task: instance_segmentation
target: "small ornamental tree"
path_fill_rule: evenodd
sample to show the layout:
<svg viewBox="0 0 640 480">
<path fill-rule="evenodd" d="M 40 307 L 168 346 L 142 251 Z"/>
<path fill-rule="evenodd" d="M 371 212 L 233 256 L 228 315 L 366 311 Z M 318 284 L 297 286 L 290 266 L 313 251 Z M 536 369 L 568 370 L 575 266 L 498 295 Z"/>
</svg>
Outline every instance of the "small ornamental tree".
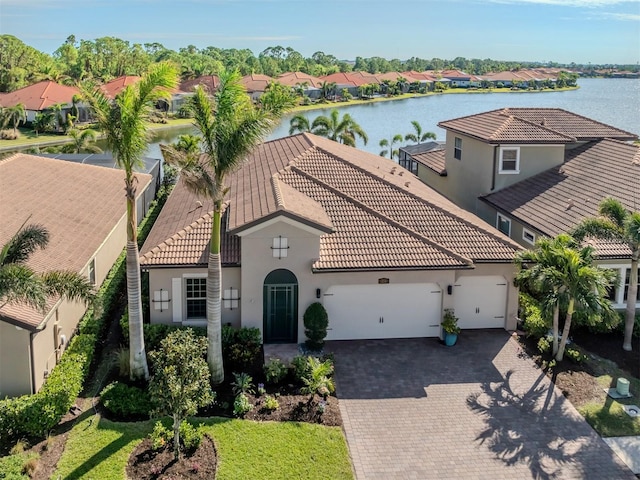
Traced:
<svg viewBox="0 0 640 480">
<path fill-rule="evenodd" d="M 174 331 L 161 341 L 159 350 L 149 353 L 155 372 L 150 381 L 149 390 L 153 403 L 158 406 L 153 413 L 158 416 L 169 415 L 173 417 L 174 451 L 177 460 L 180 454 L 180 424 L 187 417 L 196 414 L 198 408 L 206 406 L 212 403 L 214 399 L 214 394 L 210 386 L 210 372 L 206 361 L 207 343 L 206 338 L 196 336 L 191 329 Z"/>
<path fill-rule="evenodd" d="M 318 302 L 314 302 L 305 311 L 303 318 L 305 329 L 305 334 L 307 338 L 306 345 L 311 351 L 320 351 L 324 344 L 324 339 L 327 335 L 328 319 L 328 315 L 322 304 Z"/>
</svg>

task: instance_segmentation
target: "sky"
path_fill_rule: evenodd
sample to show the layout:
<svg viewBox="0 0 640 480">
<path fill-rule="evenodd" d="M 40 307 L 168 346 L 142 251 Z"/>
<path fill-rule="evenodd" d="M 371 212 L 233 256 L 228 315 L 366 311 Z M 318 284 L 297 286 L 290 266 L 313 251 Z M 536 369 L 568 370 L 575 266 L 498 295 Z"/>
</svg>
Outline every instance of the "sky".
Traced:
<svg viewBox="0 0 640 480">
<path fill-rule="evenodd" d="M 343 60 L 354 60 L 356 56 L 407 59 L 411 57 L 453 59 L 458 57 L 516 61 L 531 61 L 588 64 L 635 64 L 640 62 L 640 0 L 324 0 L 320 1 L 294 0 L 0 0 L 0 33 L 13 35 L 41 51 L 52 54 L 72 33 L 78 40 L 112 36 L 140 44 L 156 42 L 175 50 L 185 46 L 249 49 L 256 55 L 270 46 L 292 47 L 307 58 L 319 50 Z"/>
</svg>

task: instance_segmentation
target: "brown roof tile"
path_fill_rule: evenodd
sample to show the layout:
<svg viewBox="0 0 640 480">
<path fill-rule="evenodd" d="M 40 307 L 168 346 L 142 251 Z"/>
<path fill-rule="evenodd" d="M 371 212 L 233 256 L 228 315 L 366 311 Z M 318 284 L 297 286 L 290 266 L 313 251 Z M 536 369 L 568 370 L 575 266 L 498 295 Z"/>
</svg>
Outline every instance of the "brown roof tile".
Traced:
<svg viewBox="0 0 640 480">
<path fill-rule="evenodd" d="M 266 88 L 270 82 L 275 80 L 271 77 L 266 75 L 260 74 L 250 74 L 242 77 L 241 82 L 249 93 L 256 92 L 264 92 Z"/>
<path fill-rule="evenodd" d="M 310 87 L 319 88 L 323 81 L 318 77 L 313 76 L 302 72 L 287 72 L 282 74 L 277 77 L 277 81 L 282 84 L 288 86 L 295 86 L 298 84 L 308 83 Z"/>
<path fill-rule="evenodd" d="M 596 142 L 588 143 L 580 147 L 568 151 L 563 165 L 546 171 L 482 198 L 482 200 L 548 236 L 554 236 L 572 229 L 584 218 L 596 216 L 598 212 L 598 205 L 605 197 L 613 197 L 619 199 L 629 210 L 637 210 L 640 199 L 640 163 L 636 163 L 635 159 L 640 158 L 640 147 L 615 140 L 606 139 Z M 622 246 L 602 245 L 603 253 L 618 256 L 627 251 Z"/>
<path fill-rule="evenodd" d="M 16 154 L 0 162 L 0 245 L 4 245 L 25 223 L 42 225 L 49 231 L 50 239 L 47 249 L 35 251 L 27 263 L 36 271 L 64 270 L 81 271 L 92 257 L 117 223 L 126 213 L 124 193 L 124 173 L 119 170 L 69 162 L 23 154 Z M 43 315 L 21 305 L 0 308 L 0 317 L 10 317 L 30 328 L 37 326 L 43 319 Z M 139 180 L 139 193 L 153 178 L 146 174 L 136 174 Z"/>
<path fill-rule="evenodd" d="M 446 175 L 446 162 L 445 160 L 446 152 L 445 148 L 437 148 L 424 153 L 421 153 L 412 155 L 413 159 L 442 176 Z"/>
<path fill-rule="evenodd" d="M 309 134 L 304 134 L 264 143 L 258 147 L 239 171 L 229 177 L 228 230 L 233 233 L 279 214 L 292 216 L 328 233 L 321 236 L 320 258 L 313 267 L 319 270 L 469 268 L 473 262 L 509 262 L 521 247 L 473 215 L 461 209 L 422 183 L 415 177 L 389 160 Z M 203 222 L 198 220 L 208 211 L 203 207 L 200 213 L 192 213 L 195 198 L 178 184 L 157 221 L 143 249 L 143 265 L 168 265 L 185 264 L 188 259 L 201 262 L 199 255 L 204 244 L 195 232 Z M 192 242 L 198 245 L 175 245 L 179 242 Z M 189 225 L 191 229 L 175 234 Z"/>
<path fill-rule="evenodd" d="M 437 125 L 442 128 L 470 136 L 489 143 L 513 143 L 552 144 L 572 143 L 576 141 L 580 141 L 604 138 L 615 138 L 621 140 L 631 140 L 638 137 L 633 134 L 601 123 L 565 110 L 556 108 L 504 108 L 441 122 Z"/>
<path fill-rule="evenodd" d="M 26 110 L 39 111 L 49 108 L 55 104 L 71 104 L 73 96 L 79 94 L 78 88 L 58 84 L 52 81 L 43 81 L 5 94 L 0 97 L 0 104 L 4 107 L 11 107 L 21 103 L 24 105 Z"/>
<path fill-rule="evenodd" d="M 193 92 L 196 86 L 202 85 L 209 93 L 215 92 L 219 86 L 219 77 L 215 75 L 208 75 L 204 76 L 201 76 L 194 79 L 188 80 L 183 81 L 180 85 L 180 90 L 187 92 Z"/>
</svg>

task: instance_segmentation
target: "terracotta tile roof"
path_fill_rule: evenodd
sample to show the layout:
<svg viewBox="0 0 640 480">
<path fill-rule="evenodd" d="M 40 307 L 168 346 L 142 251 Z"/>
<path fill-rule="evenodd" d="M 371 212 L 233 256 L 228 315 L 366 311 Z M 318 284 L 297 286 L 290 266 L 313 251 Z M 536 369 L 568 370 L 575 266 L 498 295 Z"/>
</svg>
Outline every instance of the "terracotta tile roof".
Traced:
<svg viewBox="0 0 640 480">
<path fill-rule="evenodd" d="M 247 76 L 242 77 L 241 82 L 249 93 L 256 92 L 264 92 L 268 84 L 275 80 L 271 77 L 266 75 L 258 74 L 245 75 Z"/>
<path fill-rule="evenodd" d="M 28 264 L 38 272 L 53 270 L 72 270 L 78 272 L 83 269 L 118 222 L 126 213 L 123 172 L 114 169 L 62 161 L 23 154 L 16 154 L 0 162 L 0 245 L 4 245 L 20 228 L 25 222 L 42 225 L 49 231 L 50 239 L 47 249 L 36 251 L 30 258 Z M 30 328 L 36 327 L 43 319 L 43 315 L 21 305 L 3 307 L 0 311 L 0 318 Z M 152 177 L 146 174 L 136 174 L 139 180 L 138 192 L 142 192 Z"/>
<path fill-rule="evenodd" d="M 351 76 L 346 73 L 341 72 L 337 72 L 332 74 L 320 77 L 321 82 L 334 83 L 338 85 L 353 86 L 353 87 L 362 85 L 368 83 L 374 83 L 372 82 L 365 82 L 362 76 Z"/>
<path fill-rule="evenodd" d="M 385 80 L 393 81 L 394 82 L 398 80 L 398 78 L 404 78 L 408 82 L 420 81 L 419 80 L 408 75 L 398 72 L 388 72 L 384 73 L 378 74 L 373 75 L 376 80 L 380 83 Z"/>
<path fill-rule="evenodd" d="M 606 138 L 615 138 L 621 140 L 633 140 L 638 136 L 562 109 L 554 108 L 525 108 L 507 108 L 490 111 L 441 122 L 437 125 L 442 128 L 470 136 L 489 143 L 519 143 L 542 144 L 558 144 Z"/>
<path fill-rule="evenodd" d="M 230 176 L 228 184 L 230 188 L 227 228 L 233 234 L 276 215 L 288 215 L 310 224 L 322 231 L 320 257 L 314 266 L 316 270 L 472 268 L 473 262 L 509 262 L 521 247 L 475 216 L 461 209 L 422 183 L 415 177 L 389 160 L 309 134 L 302 134 L 265 143 L 258 147 L 239 171 Z M 194 198 L 179 184 L 171 195 L 142 250 L 144 265 L 169 265 L 184 264 L 187 259 L 201 261 L 199 249 L 205 245 L 200 239 L 197 245 L 175 245 L 180 242 L 196 242 L 196 231 L 205 219 L 198 220 L 209 212 L 205 204 L 198 214 L 193 212 Z M 191 229 L 175 234 L 187 226 Z M 163 253 L 170 248 L 170 254 Z"/>
<path fill-rule="evenodd" d="M 187 92 L 193 92 L 196 86 L 201 85 L 209 92 L 212 93 L 216 91 L 219 86 L 219 80 L 218 76 L 214 75 L 208 75 L 204 76 L 201 76 L 194 79 L 188 80 L 183 81 L 180 85 L 180 90 Z"/>
<path fill-rule="evenodd" d="M 414 160 L 442 176 L 447 175 L 445 157 L 446 151 L 444 147 L 440 147 L 424 153 L 417 154 L 411 156 Z"/>
<path fill-rule="evenodd" d="M 295 86 L 298 84 L 302 84 L 306 82 L 312 87 L 319 88 L 322 82 L 320 78 L 301 72 L 287 72 L 278 76 L 277 79 L 278 82 L 284 85 L 291 86 Z"/>
<path fill-rule="evenodd" d="M 64 104 L 71 104 L 73 96 L 79 94 L 78 88 L 58 84 L 52 81 L 43 81 L 5 94 L 0 97 L 0 104 L 4 107 L 11 107 L 20 103 L 24 104 L 26 110 L 41 111 L 59 103 Z"/>
<path fill-rule="evenodd" d="M 607 139 L 590 143 L 568 151 L 563 165 L 546 171 L 482 198 L 487 203 L 548 236 L 553 236 L 570 230 L 585 218 L 597 215 L 599 203 L 605 198 L 610 196 L 619 199 L 629 210 L 637 210 L 640 203 L 640 147 L 615 140 Z M 629 251 L 619 246 L 602 244 L 603 254 L 617 256 Z"/>
<path fill-rule="evenodd" d="M 406 71 L 401 73 L 402 76 L 406 78 L 411 78 L 417 81 L 422 81 L 433 82 L 437 80 L 437 78 L 433 76 L 426 72 L 410 71 Z"/>
<path fill-rule="evenodd" d="M 141 80 L 141 77 L 137 76 L 128 76 L 124 75 L 114 79 L 102 85 L 101 87 L 105 95 L 109 98 L 114 98 L 123 90 L 128 86 L 135 84 Z M 178 88 L 170 90 L 172 94 L 184 93 L 181 89 Z"/>
</svg>

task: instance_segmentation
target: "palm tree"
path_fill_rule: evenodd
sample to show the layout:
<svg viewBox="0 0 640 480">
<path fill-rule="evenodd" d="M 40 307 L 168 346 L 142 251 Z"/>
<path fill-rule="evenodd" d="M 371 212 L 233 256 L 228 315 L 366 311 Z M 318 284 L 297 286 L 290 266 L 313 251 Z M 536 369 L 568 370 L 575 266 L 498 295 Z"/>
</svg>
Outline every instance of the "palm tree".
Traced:
<svg viewBox="0 0 640 480">
<path fill-rule="evenodd" d="M 336 86 L 337 86 L 335 82 L 329 82 L 323 81 L 320 86 L 320 90 L 321 96 L 324 99 L 328 99 L 329 95 L 335 90 Z"/>
<path fill-rule="evenodd" d="M 103 151 L 96 145 L 91 143 L 96 141 L 96 132 L 91 129 L 78 130 L 76 129 L 71 129 L 66 133 L 74 141 L 63 146 L 62 151 L 65 153 L 100 153 Z"/>
<path fill-rule="evenodd" d="M 332 109 L 329 116 L 319 116 L 314 119 L 311 126 L 312 132 L 318 135 L 343 144 L 351 146 L 355 146 L 356 140 L 356 136 L 362 139 L 366 146 L 368 138 L 365 132 L 349 114 L 345 114 L 341 119 L 338 109 Z"/>
<path fill-rule="evenodd" d="M 198 154 L 181 152 L 171 146 L 161 146 L 165 160 L 170 164 L 177 166 L 187 187 L 196 193 L 212 199 L 214 205 L 207 275 L 207 336 L 208 340 L 207 359 L 213 383 L 218 384 L 224 380 L 221 339 L 221 221 L 224 205 L 224 198 L 228 190 L 225 181 L 227 175 L 239 168 L 248 155 L 273 129 L 285 109 L 275 105 L 255 107 L 241 82 L 240 72 L 233 70 L 219 73 L 220 86 L 212 99 L 201 88 L 197 88 L 190 104 L 195 124 L 201 135 L 202 152 Z"/>
<path fill-rule="evenodd" d="M 22 303 L 33 307 L 44 313 L 49 297 L 62 297 L 71 301 L 81 301 L 88 303 L 94 300 L 95 296 L 93 286 L 89 279 L 75 272 L 69 271 L 52 271 L 41 273 L 36 272 L 25 263 L 38 248 L 44 249 L 49 242 L 49 233 L 43 226 L 31 224 L 22 227 L 0 250 L 0 307 L 10 303 Z"/>
<path fill-rule="evenodd" d="M 593 237 L 618 241 L 627 245 L 631 251 L 631 267 L 627 297 L 625 320 L 625 329 L 623 345 L 624 350 L 631 351 L 636 308 L 635 300 L 638 295 L 638 273 L 640 254 L 640 211 L 629 212 L 618 199 L 608 198 L 599 203 L 599 212 L 602 217 L 585 219 L 574 229 L 573 234 L 577 240 L 582 240 L 587 237 Z"/>
<path fill-rule="evenodd" d="M 410 141 L 414 142 L 418 144 L 423 142 L 429 139 L 436 140 L 436 134 L 432 132 L 423 132 L 421 126 L 418 121 L 414 120 L 411 123 L 414 129 L 414 132 L 409 133 L 405 135 L 405 141 Z"/>
<path fill-rule="evenodd" d="M 538 241 L 534 250 L 523 252 L 517 256 L 517 263 L 522 267 L 515 280 L 520 284 L 528 286 L 533 292 L 543 296 L 543 311 L 553 310 L 553 327 L 555 360 L 562 361 L 574 314 L 578 312 L 591 321 L 599 319 L 610 319 L 615 314 L 607 300 L 607 289 L 615 280 L 615 275 L 609 270 L 601 269 L 593 265 L 593 248 L 589 246 L 578 248 L 576 241 L 569 235 L 563 234 L 553 239 L 543 239 Z M 563 330 L 559 345 L 557 345 L 558 329 L 558 318 L 560 309 L 566 311 Z M 533 266 L 523 266 L 531 261 Z"/>
<path fill-rule="evenodd" d="M 311 125 L 309 119 L 305 116 L 301 114 L 297 114 L 291 118 L 290 123 L 289 136 L 297 132 L 312 132 Z"/>
<path fill-rule="evenodd" d="M 93 111 L 97 124 L 105 136 L 108 148 L 112 151 L 117 165 L 125 171 L 125 193 L 127 208 L 127 244 L 126 249 L 127 287 L 130 345 L 130 378 L 148 378 L 149 374 L 143 338 L 140 268 L 137 240 L 136 189 L 137 179 L 134 174 L 134 168 L 142 166 L 142 157 L 148 145 L 148 133 L 147 120 L 153 112 L 156 102 L 170 99 L 170 90 L 176 87 L 178 82 L 178 74 L 175 66 L 165 61 L 152 65 L 139 82 L 128 86 L 111 102 L 97 86 L 88 84 L 80 85 L 83 97 Z"/>
<path fill-rule="evenodd" d="M 200 137 L 196 135 L 187 134 L 183 134 L 178 137 L 178 141 L 173 146 L 178 150 L 186 153 L 195 154 L 200 151 Z"/>
<path fill-rule="evenodd" d="M 7 107 L 3 109 L 4 117 L 6 122 L 12 124 L 14 132 L 14 136 L 17 135 L 17 129 L 21 123 L 26 122 L 26 110 L 24 104 L 19 103 L 11 107 Z"/>
<path fill-rule="evenodd" d="M 398 142 L 402 142 L 403 139 L 401 134 L 395 134 L 390 140 L 384 139 L 380 140 L 379 145 L 384 149 L 380 152 L 380 156 L 384 157 L 388 154 L 391 159 L 399 157 L 399 149 L 393 149 L 393 145 Z"/>
</svg>

